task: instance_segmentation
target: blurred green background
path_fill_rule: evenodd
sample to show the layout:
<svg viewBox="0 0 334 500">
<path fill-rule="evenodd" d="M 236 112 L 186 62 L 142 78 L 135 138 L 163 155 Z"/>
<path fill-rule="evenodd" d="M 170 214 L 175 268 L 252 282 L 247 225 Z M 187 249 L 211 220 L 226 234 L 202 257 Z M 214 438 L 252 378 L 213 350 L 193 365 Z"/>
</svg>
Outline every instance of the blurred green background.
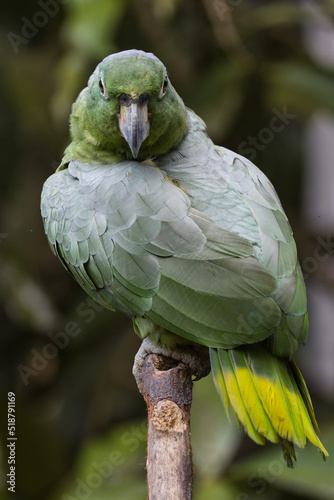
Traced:
<svg viewBox="0 0 334 500">
<path fill-rule="evenodd" d="M 334 1 L 186 0 L 45 0 L 8 2 L 1 16 L 1 88 L 0 267 L 0 394 L 1 402 L 0 499 L 39 500 L 147 499 L 145 479 L 146 410 L 131 373 L 133 358 L 140 344 L 127 318 L 105 311 L 90 301 L 53 256 L 44 236 L 38 204 L 43 181 L 54 171 L 69 140 L 68 121 L 71 105 L 99 61 L 108 54 L 133 47 L 155 53 L 167 66 L 171 80 L 184 101 L 206 121 L 209 134 L 216 143 L 245 154 L 265 172 L 275 186 L 293 227 L 308 288 L 311 322 L 308 346 L 299 350 L 297 358 L 310 388 L 324 443 L 331 455 L 325 464 L 313 446 L 299 451 L 296 470 L 286 470 L 278 446 L 257 447 L 239 431 L 232 417 L 229 425 L 209 377 L 194 384 L 192 431 L 195 471 L 194 500 L 334 499 L 334 343 L 333 326 L 334 266 L 334 148 Z M 7 391 L 16 393 L 16 493 L 7 493 Z"/>
</svg>

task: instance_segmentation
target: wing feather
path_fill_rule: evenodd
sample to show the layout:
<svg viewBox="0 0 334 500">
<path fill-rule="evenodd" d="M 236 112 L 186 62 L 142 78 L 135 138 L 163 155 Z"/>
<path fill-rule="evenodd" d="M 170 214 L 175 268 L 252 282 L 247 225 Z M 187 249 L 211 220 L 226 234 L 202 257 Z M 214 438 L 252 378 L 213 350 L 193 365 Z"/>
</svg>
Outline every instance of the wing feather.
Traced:
<svg viewBox="0 0 334 500">
<path fill-rule="evenodd" d="M 267 178 L 246 160 L 223 149 L 211 147 L 202 137 L 191 155 L 191 146 L 185 140 L 180 152 L 174 152 L 159 160 L 159 169 L 151 163 L 125 162 L 114 165 L 89 165 L 74 161 L 65 169 L 51 176 L 45 184 L 42 196 L 42 214 L 49 241 L 64 264 L 82 286 L 104 302 L 129 314 L 148 316 L 163 327 L 206 345 L 228 348 L 245 343 L 257 342 L 271 335 L 273 349 L 293 351 L 296 339 L 306 337 L 307 325 L 304 321 L 306 302 L 291 229 L 275 192 Z M 183 189 L 169 181 L 170 175 L 178 180 Z"/>
</svg>

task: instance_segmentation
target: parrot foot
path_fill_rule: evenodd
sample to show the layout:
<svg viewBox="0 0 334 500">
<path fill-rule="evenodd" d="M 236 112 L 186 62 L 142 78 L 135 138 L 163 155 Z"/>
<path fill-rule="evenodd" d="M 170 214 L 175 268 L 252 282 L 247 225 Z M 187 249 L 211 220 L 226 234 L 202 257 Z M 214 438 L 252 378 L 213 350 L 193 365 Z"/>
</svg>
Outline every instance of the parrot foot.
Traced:
<svg viewBox="0 0 334 500">
<path fill-rule="evenodd" d="M 160 368 L 166 370 L 171 368 L 177 364 L 176 362 L 180 362 L 188 366 L 192 373 L 195 377 L 194 381 L 201 379 L 209 374 L 211 369 L 208 351 L 206 347 L 200 345 L 188 346 L 180 346 L 173 349 L 163 346 L 159 343 L 157 344 L 153 344 L 149 336 L 143 340 L 143 341 L 134 359 L 133 371 L 132 372 L 136 380 L 140 392 L 142 393 L 142 386 L 141 375 L 144 362 L 147 356 L 154 354 L 164 358 L 164 366 Z"/>
</svg>

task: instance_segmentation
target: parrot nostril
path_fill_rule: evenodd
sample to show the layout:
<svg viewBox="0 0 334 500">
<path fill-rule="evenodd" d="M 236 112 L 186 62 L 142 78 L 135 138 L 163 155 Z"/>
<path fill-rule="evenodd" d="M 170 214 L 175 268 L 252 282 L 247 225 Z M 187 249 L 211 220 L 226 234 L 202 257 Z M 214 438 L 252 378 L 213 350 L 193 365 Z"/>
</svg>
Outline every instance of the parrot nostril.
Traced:
<svg viewBox="0 0 334 500">
<path fill-rule="evenodd" d="M 141 94 L 138 99 L 138 101 L 137 101 L 139 105 L 141 105 L 146 104 L 149 100 L 149 94 L 145 92 L 146 93 Z"/>
<path fill-rule="evenodd" d="M 118 99 L 120 104 L 124 105 L 125 106 L 130 106 L 133 101 L 131 97 L 127 94 L 125 93 L 121 93 Z"/>
<path fill-rule="evenodd" d="M 135 102 L 142 106 L 142 105 L 146 104 L 149 100 L 149 94 L 145 92 L 146 93 L 142 93 L 137 99 L 137 96 L 130 96 L 129 94 L 123 93 L 119 95 L 118 99 L 120 104 L 126 106 L 126 107 L 130 106 L 133 102 Z"/>
</svg>

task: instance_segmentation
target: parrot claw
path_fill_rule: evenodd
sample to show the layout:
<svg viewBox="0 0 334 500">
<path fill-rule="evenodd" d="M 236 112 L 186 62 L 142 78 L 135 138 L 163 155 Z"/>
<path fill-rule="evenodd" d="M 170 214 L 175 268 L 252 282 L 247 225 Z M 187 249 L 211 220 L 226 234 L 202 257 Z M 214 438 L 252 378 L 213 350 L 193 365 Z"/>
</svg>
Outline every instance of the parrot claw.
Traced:
<svg viewBox="0 0 334 500">
<path fill-rule="evenodd" d="M 146 337 L 143 341 L 134 359 L 133 371 L 132 372 L 136 380 L 140 392 L 142 393 L 142 388 L 141 375 L 144 362 L 146 357 L 152 354 L 156 354 L 165 358 L 171 363 L 176 362 L 181 362 L 188 366 L 195 378 L 192 380 L 196 381 L 208 375 L 211 369 L 208 352 L 207 348 L 199 345 L 189 346 L 181 346 L 174 348 L 170 348 L 163 346 L 159 343 L 153 344 L 150 337 Z M 169 368 L 174 364 L 169 364 Z"/>
</svg>

